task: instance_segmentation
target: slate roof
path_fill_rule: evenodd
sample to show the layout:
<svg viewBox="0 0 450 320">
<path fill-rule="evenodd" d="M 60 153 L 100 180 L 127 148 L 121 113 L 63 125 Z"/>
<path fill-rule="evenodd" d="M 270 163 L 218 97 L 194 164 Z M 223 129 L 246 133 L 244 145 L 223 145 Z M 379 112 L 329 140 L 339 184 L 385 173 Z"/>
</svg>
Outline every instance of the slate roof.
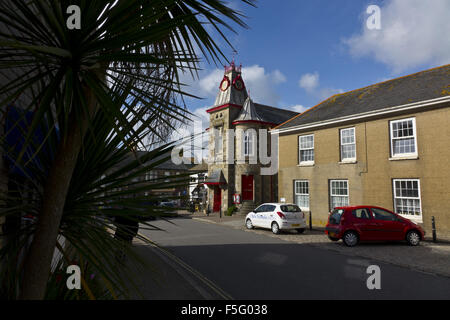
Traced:
<svg viewBox="0 0 450 320">
<path fill-rule="evenodd" d="M 437 98 L 441 98 L 450 95 L 450 65 L 446 65 L 440 67 L 423 71 L 409 75 L 348 92 L 332 96 L 314 107 L 278 126 L 276 129 L 284 129 L 301 125 L 339 118 L 401 105 Z"/>
<path fill-rule="evenodd" d="M 232 121 L 259 121 L 263 122 L 264 120 L 263 118 L 259 116 L 258 112 L 257 112 L 254 104 L 250 97 L 247 97 L 241 110 L 237 118 Z"/>
<path fill-rule="evenodd" d="M 254 103 L 255 109 L 258 114 L 262 119 L 265 122 L 277 124 L 280 124 L 286 121 L 299 114 L 299 113 L 293 111 L 282 109 L 256 103 Z"/>
</svg>

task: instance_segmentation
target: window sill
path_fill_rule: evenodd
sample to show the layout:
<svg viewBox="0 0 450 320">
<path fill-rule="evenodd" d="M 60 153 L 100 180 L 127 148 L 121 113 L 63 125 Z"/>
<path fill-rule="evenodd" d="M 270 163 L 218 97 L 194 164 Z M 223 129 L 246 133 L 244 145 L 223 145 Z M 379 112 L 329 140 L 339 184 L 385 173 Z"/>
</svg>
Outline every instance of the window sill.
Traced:
<svg viewBox="0 0 450 320">
<path fill-rule="evenodd" d="M 313 162 L 304 162 L 306 163 L 301 163 L 296 166 L 300 167 L 312 167 L 316 164 Z"/>
<path fill-rule="evenodd" d="M 416 223 L 423 224 L 423 217 L 421 216 L 415 216 L 399 214 L 399 216 L 400 216 L 409 220 Z"/>
<path fill-rule="evenodd" d="M 390 157 L 389 160 L 392 161 L 409 160 L 417 160 L 420 158 L 416 155 L 411 155 L 413 156 L 400 156 Z"/>
<path fill-rule="evenodd" d="M 357 163 L 356 159 L 354 160 L 344 160 L 339 162 L 339 164 L 355 164 Z"/>
</svg>

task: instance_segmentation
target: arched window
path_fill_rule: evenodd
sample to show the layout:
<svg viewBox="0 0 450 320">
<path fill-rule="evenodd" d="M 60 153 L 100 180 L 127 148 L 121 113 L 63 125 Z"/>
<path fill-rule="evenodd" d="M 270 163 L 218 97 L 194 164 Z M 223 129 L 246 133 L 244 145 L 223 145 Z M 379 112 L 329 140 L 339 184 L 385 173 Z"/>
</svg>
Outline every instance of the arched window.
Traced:
<svg viewBox="0 0 450 320">
<path fill-rule="evenodd" d="M 254 156 L 254 131 L 253 129 L 249 129 L 244 132 L 244 156 Z"/>
</svg>

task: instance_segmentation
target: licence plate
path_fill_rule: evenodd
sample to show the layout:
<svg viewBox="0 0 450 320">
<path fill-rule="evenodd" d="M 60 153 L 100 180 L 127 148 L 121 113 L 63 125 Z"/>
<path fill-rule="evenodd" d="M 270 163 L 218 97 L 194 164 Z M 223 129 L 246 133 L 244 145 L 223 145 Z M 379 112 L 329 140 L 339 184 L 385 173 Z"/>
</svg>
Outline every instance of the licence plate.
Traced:
<svg viewBox="0 0 450 320">
<path fill-rule="evenodd" d="M 299 227 L 301 225 L 299 224 L 292 224 L 292 227 Z"/>
</svg>

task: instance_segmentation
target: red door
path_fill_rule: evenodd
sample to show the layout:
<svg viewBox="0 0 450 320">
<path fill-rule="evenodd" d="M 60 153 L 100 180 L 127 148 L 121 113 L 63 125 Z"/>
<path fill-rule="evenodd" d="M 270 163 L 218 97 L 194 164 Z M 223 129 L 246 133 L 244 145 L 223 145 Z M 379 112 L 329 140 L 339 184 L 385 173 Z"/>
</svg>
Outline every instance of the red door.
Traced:
<svg viewBox="0 0 450 320">
<path fill-rule="evenodd" d="M 247 175 L 242 175 L 242 200 L 244 201 L 249 200 L 253 200 L 253 175 L 245 176 Z"/>
<path fill-rule="evenodd" d="M 220 187 L 217 187 L 217 185 L 214 189 L 214 196 L 213 211 L 216 212 L 220 211 L 221 205 L 221 191 Z"/>
</svg>

